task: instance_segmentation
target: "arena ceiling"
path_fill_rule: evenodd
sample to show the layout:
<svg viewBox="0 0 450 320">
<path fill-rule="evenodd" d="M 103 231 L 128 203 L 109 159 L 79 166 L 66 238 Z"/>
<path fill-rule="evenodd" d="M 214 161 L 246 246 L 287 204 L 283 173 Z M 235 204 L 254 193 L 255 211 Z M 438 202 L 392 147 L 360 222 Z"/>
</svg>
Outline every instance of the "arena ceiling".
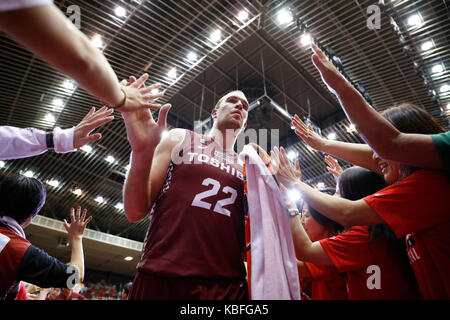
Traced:
<svg viewBox="0 0 450 320">
<path fill-rule="evenodd" d="M 370 95 L 372 106 L 380 111 L 401 102 L 411 102 L 427 110 L 447 129 L 450 98 L 450 31 L 449 8 L 445 0 L 423 1 L 361 1 L 353 0 L 331 1 L 271 1 L 257 0 L 237 1 L 225 0 L 167 1 L 139 0 L 72 1 L 58 0 L 54 2 L 69 18 L 68 7 L 75 4 L 80 7 L 81 29 L 90 39 L 100 35 L 102 43 L 100 47 L 120 79 L 148 72 L 150 76 L 148 83 L 160 82 L 167 91 L 162 101 L 173 105 L 168 118 L 169 126 L 192 129 L 195 121 L 207 121 L 212 107 L 220 96 L 236 88 L 244 91 L 251 102 L 261 102 L 250 112 L 247 129 L 279 130 L 279 143 L 298 155 L 305 178 L 313 184 L 321 182 L 334 187 L 333 177 L 326 171 L 322 153 L 309 150 L 292 132 L 287 114 L 309 117 L 325 136 L 333 132 L 340 141 L 362 142 L 357 133 L 352 131 L 335 97 L 327 90 L 310 60 L 311 50 L 301 43 L 302 34 L 307 32 L 333 55 L 340 59 L 347 75 Z M 92 150 L 62 155 L 47 153 L 38 157 L 2 162 L 1 175 L 32 170 L 35 176 L 43 181 L 58 180 L 58 187 L 48 185 L 48 200 L 41 214 L 59 220 L 67 216 L 70 207 L 80 205 L 87 208 L 94 219 L 89 228 L 139 241 L 143 241 L 148 224 L 147 218 L 136 224 L 129 223 L 118 203 L 122 202 L 121 191 L 130 149 L 120 114 L 116 113 L 115 120 L 101 128 L 102 140 L 91 145 Z M 69 86 L 66 78 L 1 32 L 0 37 L 0 125 L 46 129 L 76 125 L 92 106 L 101 107 L 101 102 L 76 85 Z M 374 16 L 366 11 L 371 4 L 380 9 L 380 27 L 369 29 L 366 21 Z M 292 20 L 281 20 L 283 9 L 293 14 Z M 117 5 L 125 8 L 125 16 L 119 17 L 115 12 Z M 220 29 L 217 41 L 211 40 L 211 34 Z M 55 116 L 55 122 L 48 122 L 48 112 Z M 168 73 L 173 67 L 177 70 L 169 77 Z M 103 197 L 104 203 L 97 202 L 96 197 Z M 81 189 L 81 196 L 73 193 Z M 247 14 L 238 15 L 243 9 Z"/>
</svg>

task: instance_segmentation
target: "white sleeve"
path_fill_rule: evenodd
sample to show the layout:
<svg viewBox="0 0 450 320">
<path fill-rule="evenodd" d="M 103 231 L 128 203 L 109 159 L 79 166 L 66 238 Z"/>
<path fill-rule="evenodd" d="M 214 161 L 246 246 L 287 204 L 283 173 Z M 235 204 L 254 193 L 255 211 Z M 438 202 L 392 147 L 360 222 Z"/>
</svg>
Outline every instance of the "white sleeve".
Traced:
<svg viewBox="0 0 450 320">
<path fill-rule="evenodd" d="M 74 128 L 66 129 L 61 129 L 58 127 L 56 127 L 53 132 L 54 134 L 54 148 L 55 152 L 60 153 L 65 153 L 69 152 L 76 151 L 76 150 L 73 145 L 73 142 Z"/>
<path fill-rule="evenodd" d="M 8 126 L 0 126 L 0 159 L 15 159 L 35 156 L 47 152 L 46 135 L 45 131 L 33 128 L 19 128 Z M 73 148 L 73 128 L 63 130 L 59 128 L 54 128 L 54 140 L 55 152 L 64 153 L 77 150 Z"/>
</svg>

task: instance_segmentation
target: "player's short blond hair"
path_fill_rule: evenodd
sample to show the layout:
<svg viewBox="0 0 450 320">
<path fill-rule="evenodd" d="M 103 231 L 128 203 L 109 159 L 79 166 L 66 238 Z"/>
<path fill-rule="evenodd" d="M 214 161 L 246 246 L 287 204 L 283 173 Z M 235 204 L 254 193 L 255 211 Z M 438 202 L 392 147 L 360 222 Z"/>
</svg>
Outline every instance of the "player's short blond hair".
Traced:
<svg viewBox="0 0 450 320">
<path fill-rule="evenodd" d="M 219 109 L 219 108 L 225 97 L 226 96 L 231 93 L 234 92 L 239 92 L 243 94 L 245 97 L 245 94 L 240 90 L 233 90 L 229 92 L 222 96 L 215 105 L 214 107 L 215 109 Z"/>
</svg>

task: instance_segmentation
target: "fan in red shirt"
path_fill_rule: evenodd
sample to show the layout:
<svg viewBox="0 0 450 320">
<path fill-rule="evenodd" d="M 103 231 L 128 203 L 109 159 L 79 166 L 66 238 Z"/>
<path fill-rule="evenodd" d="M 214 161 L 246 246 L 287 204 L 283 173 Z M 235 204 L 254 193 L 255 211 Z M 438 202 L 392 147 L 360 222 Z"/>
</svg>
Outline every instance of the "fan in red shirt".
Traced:
<svg viewBox="0 0 450 320">
<path fill-rule="evenodd" d="M 389 229 L 383 226 L 378 226 L 369 231 L 368 226 L 354 227 L 336 236 L 313 242 L 305 236 L 305 231 L 299 223 L 298 217 L 292 217 L 291 225 L 297 257 L 301 260 L 336 268 L 338 273 L 346 273 L 348 299 L 369 300 L 416 299 L 420 297 L 415 281 L 410 269 L 405 252 L 401 246 L 403 242 L 396 239 L 389 234 Z M 359 199 L 384 187 L 385 183 L 382 177 L 375 173 L 360 167 L 352 167 L 343 172 L 338 181 L 339 192 L 342 197 L 352 199 Z M 283 159 L 286 155 L 275 150 L 274 157 Z M 280 178 L 283 179 L 283 167 L 279 172 Z M 382 274 L 373 274 L 373 269 Z M 383 232 L 379 233 L 380 228 Z"/>
<path fill-rule="evenodd" d="M 450 299 L 450 221 L 448 196 L 450 192 L 450 186 L 448 178 L 445 173 L 420 168 L 379 158 L 376 153 L 368 157 L 366 146 L 361 147 L 346 143 L 334 144 L 333 154 L 338 155 L 348 161 L 355 161 L 382 174 L 385 180 L 392 185 L 360 200 L 350 201 L 343 199 L 334 199 L 320 194 L 302 182 L 296 182 L 294 186 L 301 190 L 304 200 L 328 217 L 348 227 L 359 225 L 376 225 L 383 224 L 390 227 L 398 238 L 405 237 L 408 257 L 421 293 L 424 299 Z M 412 105 L 405 104 L 385 110 L 381 115 L 402 133 L 419 134 L 437 134 L 443 130 L 426 111 Z M 311 142 L 305 135 L 310 133 L 300 120 L 294 119 L 295 125 L 300 135 Z"/>
</svg>

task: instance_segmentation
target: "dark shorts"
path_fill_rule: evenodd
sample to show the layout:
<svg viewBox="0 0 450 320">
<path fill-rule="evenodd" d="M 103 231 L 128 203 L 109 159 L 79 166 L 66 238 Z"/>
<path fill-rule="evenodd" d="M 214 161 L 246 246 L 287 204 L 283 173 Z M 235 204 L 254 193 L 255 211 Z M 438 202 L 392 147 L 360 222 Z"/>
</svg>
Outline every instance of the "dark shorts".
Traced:
<svg viewBox="0 0 450 320">
<path fill-rule="evenodd" d="M 131 287 L 128 298 L 130 300 L 248 300 L 248 288 L 246 280 L 226 279 L 209 279 L 193 277 L 160 277 L 153 274 L 144 273 L 138 271 Z"/>
</svg>

